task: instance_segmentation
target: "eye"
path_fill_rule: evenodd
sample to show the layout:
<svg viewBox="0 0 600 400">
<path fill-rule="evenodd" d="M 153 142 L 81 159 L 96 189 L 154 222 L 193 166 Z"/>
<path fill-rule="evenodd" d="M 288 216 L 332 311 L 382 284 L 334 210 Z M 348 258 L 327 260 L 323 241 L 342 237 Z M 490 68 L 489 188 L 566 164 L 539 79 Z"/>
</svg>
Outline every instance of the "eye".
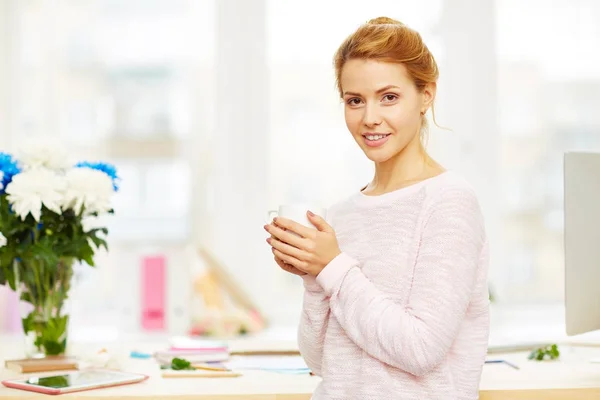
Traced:
<svg viewBox="0 0 600 400">
<path fill-rule="evenodd" d="M 387 94 L 383 96 L 383 100 L 386 102 L 392 102 L 399 98 L 398 97 L 398 96 L 394 94 Z"/>
<path fill-rule="evenodd" d="M 359 98 L 351 98 L 347 100 L 347 104 L 350 105 L 359 105 L 361 103 L 361 99 Z"/>
</svg>

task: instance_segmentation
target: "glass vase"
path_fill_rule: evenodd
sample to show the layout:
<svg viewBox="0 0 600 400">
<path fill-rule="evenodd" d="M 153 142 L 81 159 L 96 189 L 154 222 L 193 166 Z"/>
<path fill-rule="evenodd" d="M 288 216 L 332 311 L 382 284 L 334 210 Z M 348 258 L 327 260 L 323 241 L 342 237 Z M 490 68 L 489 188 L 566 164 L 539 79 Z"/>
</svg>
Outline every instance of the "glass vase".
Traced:
<svg viewBox="0 0 600 400">
<path fill-rule="evenodd" d="M 21 304 L 21 314 L 23 331 L 25 336 L 25 356 L 29 358 L 41 358 L 49 356 L 61 356 L 66 354 L 69 318 L 67 301 L 73 277 L 73 259 L 67 258 L 59 258 L 58 262 L 50 263 L 38 259 L 25 262 L 19 260 L 14 263 L 15 280 Z"/>
</svg>

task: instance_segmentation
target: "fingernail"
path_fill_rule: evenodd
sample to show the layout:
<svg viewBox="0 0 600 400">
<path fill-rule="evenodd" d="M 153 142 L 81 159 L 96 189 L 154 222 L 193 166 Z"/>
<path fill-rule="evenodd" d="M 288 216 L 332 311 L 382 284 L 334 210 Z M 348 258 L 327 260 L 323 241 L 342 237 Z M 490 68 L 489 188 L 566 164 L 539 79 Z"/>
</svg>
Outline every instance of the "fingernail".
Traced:
<svg viewBox="0 0 600 400">
<path fill-rule="evenodd" d="M 270 244 L 271 242 L 271 238 L 267 238 L 266 241 L 266 242 Z"/>
<path fill-rule="evenodd" d="M 307 211 L 308 215 L 313 216 L 315 216 L 315 214 L 309 210 Z"/>
<path fill-rule="evenodd" d="M 278 219 L 277 218 L 276 216 L 274 219 L 273 217 L 273 222 L 276 223 Z"/>
</svg>

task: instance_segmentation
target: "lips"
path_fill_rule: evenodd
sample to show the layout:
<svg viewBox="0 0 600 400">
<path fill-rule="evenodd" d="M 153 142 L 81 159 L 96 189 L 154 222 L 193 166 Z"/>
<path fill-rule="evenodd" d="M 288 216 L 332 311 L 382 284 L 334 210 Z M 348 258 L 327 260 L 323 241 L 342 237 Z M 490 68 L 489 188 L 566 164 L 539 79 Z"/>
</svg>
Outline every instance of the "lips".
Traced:
<svg viewBox="0 0 600 400">
<path fill-rule="evenodd" d="M 367 134 L 363 134 L 363 139 L 366 145 L 370 147 L 379 147 L 386 143 L 389 138 L 391 134 L 368 133 Z"/>
</svg>

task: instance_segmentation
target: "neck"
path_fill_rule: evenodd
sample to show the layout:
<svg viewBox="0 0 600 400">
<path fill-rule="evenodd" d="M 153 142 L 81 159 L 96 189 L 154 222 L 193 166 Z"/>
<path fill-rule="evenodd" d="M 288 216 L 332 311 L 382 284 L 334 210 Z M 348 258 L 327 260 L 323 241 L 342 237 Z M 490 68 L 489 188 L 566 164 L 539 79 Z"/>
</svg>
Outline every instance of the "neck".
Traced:
<svg viewBox="0 0 600 400">
<path fill-rule="evenodd" d="M 372 182 L 369 186 L 369 191 L 373 194 L 380 194 L 395 190 L 402 187 L 416 182 L 426 178 L 432 161 L 421 144 L 419 140 L 412 142 L 407 146 L 397 155 L 382 163 L 376 163 L 375 168 L 375 175 Z"/>
</svg>

